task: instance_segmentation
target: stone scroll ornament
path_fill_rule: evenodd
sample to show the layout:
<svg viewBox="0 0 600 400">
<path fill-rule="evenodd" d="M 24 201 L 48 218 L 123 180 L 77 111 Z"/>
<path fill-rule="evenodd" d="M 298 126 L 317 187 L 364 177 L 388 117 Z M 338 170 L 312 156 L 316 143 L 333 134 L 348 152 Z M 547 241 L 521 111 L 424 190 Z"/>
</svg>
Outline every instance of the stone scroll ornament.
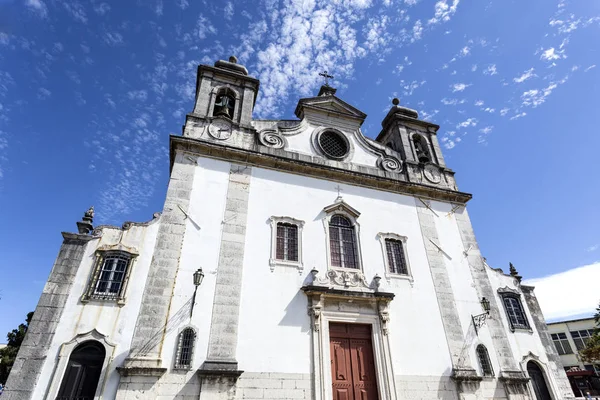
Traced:
<svg viewBox="0 0 600 400">
<path fill-rule="evenodd" d="M 284 148 L 285 144 L 285 140 L 280 134 L 273 130 L 267 130 L 259 133 L 259 140 L 262 145 L 273 148 L 280 149 Z"/>
<path fill-rule="evenodd" d="M 390 172 L 400 172 L 402 169 L 402 165 L 401 161 L 393 157 L 384 157 L 380 159 L 380 165 L 383 170 Z"/>
<path fill-rule="evenodd" d="M 312 284 L 319 286 L 319 285 L 328 286 L 350 288 L 359 288 L 372 289 L 362 272 L 358 271 L 340 271 L 333 269 L 327 271 L 324 278 L 319 276 L 319 271 L 315 269 L 311 270 L 312 280 Z"/>
</svg>

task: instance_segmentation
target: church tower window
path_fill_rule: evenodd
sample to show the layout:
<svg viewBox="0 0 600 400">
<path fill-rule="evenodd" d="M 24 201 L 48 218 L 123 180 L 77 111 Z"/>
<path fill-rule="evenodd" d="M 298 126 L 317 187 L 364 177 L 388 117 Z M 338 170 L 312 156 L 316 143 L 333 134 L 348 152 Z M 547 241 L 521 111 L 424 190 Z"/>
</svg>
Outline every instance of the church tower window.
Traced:
<svg viewBox="0 0 600 400">
<path fill-rule="evenodd" d="M 493 377 L 494 375 L 492 366 L 487 349 L 483 344 L 479 344 L 476 349 L 478 359 L 481 370 L 483 376 L 489 377 Z"/>
<path fill-rule="evenodd" d="M 429 153 L 428 146 L 425 139 L 420 134 L 414 134 L 412 138 L 413 140 L 414 147 L 416 158 L 419 163 L 427 163 L 432 161 Z"/>
<path fill-rule="evenodd" d="M 233 119 L 233 117 L 235 106 L 235 95 L 233 91 L 229 89 L 225 88 L 218 91 L 217 94 L 213 110 L 213 116 L 224 116 L 230 119 Z"/>
<path fill-rule="evenodd" d="M 196 334 L 193 328 L 187 326 L 179 335 L 177 351 L 174 368 L 177 369 L 190 369 L 192 366 L 194 344 L 196 338 Z"/>
<path fill-rule="evenodd" d="M 270 265 L 272 271 L 277 266 L 285 266 L 298 268 L 299 272 L 303 270 L 302 259 L 302 229 L 305 222 L 288 217 L 270 217 L 272 234 Z"/>
<path fill-rule="evenodd" d="M 358 255 L 355 230 L 351 221 L 346 217 L 340 214 L 336 214 L 331 217 L 329 224 L 329 230 L 331 266 L 336 267 L 349 268 L 356 269 L 360 268 L 358 261 Z"/>
<path fill-rule="evenodd" d="M 350 147 L 349 143 L 346 137 L 341 133 L 331 130 L 326 130 L 319 133 L 317 140 L 320 149 L 325 156 L 329 158 L 339 160 L 344 158 L 349 153 Z"/>
<path fill-rule="evenodd" d="M 518 295 L 507 294 L 503 294 L 503 301 L 505 308 L 510 324 L 512 330 L 519 329 L 530 329 L 525 313 Z"/>
<path fill-rule="evenodd" d="M 97 253 L 96 263 L 93 269 L 93 274 L 86 292 L 82 298 L 84 302 L 91 299 L 98 300 L 104 300 L 122 302 L 125 297 L 125 293 L 128 279 L 135 254 L 132 254 L 125 251 L 113 251 L 99 250 Z"/>
</svg>

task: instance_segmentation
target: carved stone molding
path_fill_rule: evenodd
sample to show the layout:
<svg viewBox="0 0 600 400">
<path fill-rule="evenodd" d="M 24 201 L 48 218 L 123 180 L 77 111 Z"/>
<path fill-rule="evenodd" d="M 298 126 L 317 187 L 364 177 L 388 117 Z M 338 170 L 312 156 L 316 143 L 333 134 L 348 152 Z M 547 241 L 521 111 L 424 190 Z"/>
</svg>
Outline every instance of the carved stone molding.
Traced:
<svg viewBox="0 0 600 400">
<path fill-rule="evenodd" d="M 441 182 L 441 175 L 440 171 L 438 167 L 432 164 L 428 164 L 424 166 L 423 173 L 424 177 L 430 182 L 436 184 Z"/>
<path fill-rule="evenodd" d="M 312 324 L 313 330 L 317 332 L 320 330 L 321 318 L 321 314 L 323 309 L 324 303 L 324 296 L 320 294 L 320 296 L 312 298 L 311 302 L 313 303 L 309 305 L 308 313 L 311 317 Z"/>
<path fill-rule="evenodd" d="M 389 302 L 387 301 L 379 301 L 378 304 L 378 311 L 381 323 L 382 332 L 384 335 L 388 335 L 389 331 L 389 323 L 390 319 L 389 306 Z"/>
<path fill-rule="evenodd" d="M 379 159 L 379 163 L 380 167 L 386 171 L 393 172 L 401 172 L 402 170 L 402 162 L 396 158 L 387 156 Z"/>
<path fill-rule="evenodd" d="M 506 287 L 498 288 L 497 292 L 500 293 L 511 293 L 516 295 L 520 295 L 520 292 L 517 290 L 508 287 L 508 286 L 504 286 Z"/>
<path fill-rule="evenodd" d="M 312 285 L 317 286 L 337 287 L 346 288 L 374 289 L 367 281 L 363 273 L 359 270 L 354 271 L 352 270 L 343 270 L 331 269 L 326 272 L 325 277 L 320 277 L 318 274 L 318 270 L 314 269 L 311 271 L 312 281 Z"/>
<path fill-rule="evenodd" d="M 265 146 L 280 149 L 284 148 L 286 143 L 285 138 L 277 132 L 273 130 L 264 130 L 259 133 L 258 138 L 260 143 Z"/>
</svg>

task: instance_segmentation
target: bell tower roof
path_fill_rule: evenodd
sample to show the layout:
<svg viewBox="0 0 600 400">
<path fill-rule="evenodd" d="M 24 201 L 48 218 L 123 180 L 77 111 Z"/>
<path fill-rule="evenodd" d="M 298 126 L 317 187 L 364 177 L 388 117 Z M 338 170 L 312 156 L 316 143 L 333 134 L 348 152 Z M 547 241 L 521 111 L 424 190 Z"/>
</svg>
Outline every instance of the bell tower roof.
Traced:
<svg viewBox="0 0 600 400">
<path fill-rule="evenodd" d="M 223 69 L 234 72 L 244 75 L 248 76 L 248 70 L 242 65 L 237 63 L 237 58 L 234 56 L 230 56 L 229 61 L 219 60 L 215 62 L 214 67 L 221 69 Z"/>
</svg>

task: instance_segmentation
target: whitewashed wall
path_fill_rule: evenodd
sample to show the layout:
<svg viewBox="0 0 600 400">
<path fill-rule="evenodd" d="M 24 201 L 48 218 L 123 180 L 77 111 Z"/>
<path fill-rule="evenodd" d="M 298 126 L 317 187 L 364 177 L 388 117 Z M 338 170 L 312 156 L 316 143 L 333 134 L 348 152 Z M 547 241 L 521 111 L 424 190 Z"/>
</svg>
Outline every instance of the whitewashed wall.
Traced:
<svg viewBox="0 0 600 400">
<path fill-rule="evenodd" d="M 148 272 L 160 220 L 155 220 L 148 226 L 133 226 L 125 231 L 115 228 L 104 228 L 101 238 L 90 241 L 86 248 L 81 265 L 78 270 L 62 316 L 57 328 L 33 396 L 36 399 L 43 399 L 53 379 L 57 359 L 61 346 L 80 334 L 86 333 L 94 329 L 106 336 L 108 341 L 116 345 L 114 358 L 109 366 L 103 388 L 104 398 L 114 398 L 119 381 L 119 376 L 115 368 L 121 365 L 128 354 Z M 81 303 L 80 300 L 87 287 L 94 265 L 96 249 L 101 246 L 116 244 L 120 241 L 123 245 L 135 248 L 139 253 L 131 271 L 124 305 L 120 307 L 115 303 L 91 301 L 87 303 Z M 56 376 L 59 385 L 63 376 Z"/>
</svg>

